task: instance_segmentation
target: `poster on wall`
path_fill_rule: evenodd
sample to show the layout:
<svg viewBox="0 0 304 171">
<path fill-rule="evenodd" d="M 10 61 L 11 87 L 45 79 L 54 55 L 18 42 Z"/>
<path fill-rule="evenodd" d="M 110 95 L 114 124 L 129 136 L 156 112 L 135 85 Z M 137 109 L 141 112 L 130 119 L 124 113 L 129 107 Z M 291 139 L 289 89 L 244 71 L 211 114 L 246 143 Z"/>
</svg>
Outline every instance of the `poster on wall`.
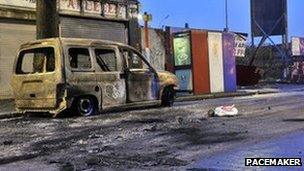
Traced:
<svg viewBox="0 0 304 171">
<path fill-rule="evenodd" d="M 189 69 L 186 69 L 184 70 L 177 70 L 175 71 L 175 75 L 176 75 L 180 83 L 180 90 L 183 91 L 193 91 L 192 73 L 193 72 Z"/>
<path fill-rule="evenodd" d="M 294 37 L 292 37 L 292 56 L 304 56 L 304 38 Z"/>
<path fill-rule="evenodd" d="M 191 65 L 191 53 L 190 40 L 190 36 L 187 34 L 183 34 L 185 35 L 178 35 L 178 37 L 175 37 L 173 40 L 174 56 L 175 66 L 184 66 Z"/>
<path fill-rule="evenodd" d="M 246 36 L 239 34 L 235 34 L 234 37 L 235 41 L 234 39 L 235 42 L 234 47 L 234 53 L 235 57 L 245 57 L 246 53 L 246 48 L 247 36 Z"/>
<path fill-rule="evenodd" d="M 15 6 L 29 8 L 36 8 L 36 0 L 0 0 L 0 4 L 2 5 Z"/>
</svg>

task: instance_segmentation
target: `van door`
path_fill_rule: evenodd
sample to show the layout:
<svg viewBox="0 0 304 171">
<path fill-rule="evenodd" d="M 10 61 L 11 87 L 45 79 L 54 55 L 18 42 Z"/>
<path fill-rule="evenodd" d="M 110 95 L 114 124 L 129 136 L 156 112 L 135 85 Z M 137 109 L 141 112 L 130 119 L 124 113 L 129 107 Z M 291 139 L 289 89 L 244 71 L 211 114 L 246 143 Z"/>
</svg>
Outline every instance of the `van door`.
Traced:
<svg viewBox="0 0 304 171">
<path fill-rule="evenodd" d="M 141 102 L 146 101 L 157 100 L 158 98 L 159 86 L 159 81 L 158 76 L 156 72 L 144 58 L 141 54 L 132 49 L 128 48 L 124 48 L 120 50 L 123 54 L 125 58 L 127 65 L 127 67 L 125 71 L 127 81 L 127 98 L 128 102 Z"/>
<path fill-rule="evenodd" d="M 12 80 L 12 86 L 14 90 L 15 94 L 16 102 L 16 107 L 20 109 L 36 109 L 38 110 L 53 109 L 57 107 L 57 85 L 61 82 L 62 78 L 60 72 L 60 59 L 54 58 L 60 56 L 60 52 L 56 51 L 54 47 L 38 47 L 21 51 L 17 60 L 16 68 L 14 76 Z"/>
<path fill-rule="evenodd" d="M 126 83 L 125 78 L 123 72 L 124 70 L 123 65 L 123 61 L 119 52 L 118 48 L 113 46 L 98 46 L 93 49 L 96 61 L 96 73 L 95 71 L 98 86 L 102 89 L 102 103 L 103 107 L 118 106 L 126 103 Z"/>
<path fill-rule="evenodd" d="M 96 87 L 95 68 L 93 64 L 94 62 L 92 53 L 90 47 L 80 46 L 67 46 L 69 47 L 65 47 L 66 61 L 66 68 L 67 91 L 68 89 L 67 96 L 69 98 L 73 98 L 81 96 L 92 95 L 96 95 L 97 98 L 98 96 L 98 91 L 95 91 Z"/>
</svg>

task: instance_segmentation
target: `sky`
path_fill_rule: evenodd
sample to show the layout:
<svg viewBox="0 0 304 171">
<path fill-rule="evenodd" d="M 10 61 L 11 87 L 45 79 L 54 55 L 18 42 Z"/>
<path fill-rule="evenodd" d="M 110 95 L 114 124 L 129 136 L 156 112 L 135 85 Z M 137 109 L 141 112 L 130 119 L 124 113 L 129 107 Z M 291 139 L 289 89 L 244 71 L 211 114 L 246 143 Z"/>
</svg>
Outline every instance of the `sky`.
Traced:
<svg viewBox="0 0 304 171">
<path fill-rule="evenodd" d="M 142 13 L 146 11 L 154 16 L 151 25 L 153 27 L 161 27 L 164 25 L 182 27 L 184 27 L 185 23 L 189 23 L 189 26 L 193 28 L 198 28 L 216 30 L 222 30 L 225 26 L 225 0 L 187 0 L 183 1 L 179 0 L 140 0 L 141 4 L 141 11 Z M 233 31 L 240 32 L 250 33 L 250 0 L 228 0 L 229 22 L 229 29 Z M 304 37 L 304 0 L 288 0 L 289 37 L 294 36 Z M 169 15 L 169 16 L 166 20 L 165 18 Z"/>
</svg>

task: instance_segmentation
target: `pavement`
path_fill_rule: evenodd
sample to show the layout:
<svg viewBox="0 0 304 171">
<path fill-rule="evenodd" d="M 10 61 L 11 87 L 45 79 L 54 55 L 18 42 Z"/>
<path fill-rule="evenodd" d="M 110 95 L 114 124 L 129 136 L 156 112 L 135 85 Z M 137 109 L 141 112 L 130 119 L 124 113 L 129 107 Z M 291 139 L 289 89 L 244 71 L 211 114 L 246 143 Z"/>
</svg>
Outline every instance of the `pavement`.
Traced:
<svg viewBox="0 0 304 171">
<path fill-rule="evenodd" d="M 250 96 L 260 94 L 267 94 L 276 93 L 280 92 L 280 88 L 276 87 L 249 87 L 251 88 L 246 87 L 242 87 L 236 92 L 222 93 L 218 93 L 199 95 L 181 95 L 176 98 L 176 102 L 194 101 L 198 100 L 215 99 L 220 98 L 233 97 Z M 7 118 L 18 117 L 23 115 L 19 113 L 15 110 L 15 108 L 14 99 L 0 99 L 0 119 Z M 297 85 L 296 88 L 298 88 Z"/>
<path fill-rule="evenodd" d="M 300 144 L 304 141 L 300 138 L 304 129 L 303 121 L 304 101 L 304 92 L 297 87 L 276 93 L 247 96 L 176 102 L 172 108 L 154 108 L 134 110 L 112 113 L 106 113 L 102 115 L 90 117 L 60 118 L 36 117 L 38 116 L 0 119 L 0 170 L 59 170 L 65 168 L 73 170 L 197 170 L 207 170 L 229 168 L 233 170 L 257 170 L 261 168 L 244 168 L 242 164 L 244 156 L 257 156 L 274 157 L 278 156 L 289 157 L 302 157 L 303 149 Z M 208 110 L 213 109 L 218 106 L 235 104 L 239 111 L 239 115 L 235 117 L 207 117 Z M 304 168 L 294 168 L 302 170 Z"/>
<path fill-rule="evenodd" d="M 211 168 L 214 170 L 246 170 L 250 169 L 255 170 L 255 169 L 268 171 L 271 170 L 303 170 L 304 167 L 250 167 L 249 168 L 245 166 L 245 158 L 299 158 L 304 159 L 304 148 L 303 144 L 304 140 L 304 130 L 300 130 L 290 134 L 270 139 L 265 141 L 257 142 L 249 146 L 247 145 L 242 145 L 214 155 L 210 157 L 197 161 L 194 165 L 192 170 L 200 170 L 207 169 L 211 170 Z M 296 120 L 290 120 L 290 122 L 303 122 L 304 119 L 298 119 Z M 304 160 L 302 160 L 303 165 Z"/>
</svg>

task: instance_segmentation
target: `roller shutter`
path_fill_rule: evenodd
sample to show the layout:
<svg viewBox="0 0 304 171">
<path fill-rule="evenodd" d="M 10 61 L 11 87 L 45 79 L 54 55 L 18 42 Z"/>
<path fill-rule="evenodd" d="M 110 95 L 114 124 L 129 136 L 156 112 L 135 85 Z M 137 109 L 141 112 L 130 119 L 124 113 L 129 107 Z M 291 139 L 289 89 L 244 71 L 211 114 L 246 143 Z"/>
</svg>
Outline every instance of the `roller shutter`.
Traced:
<svg viewBox="0 0 304 171">
<path fill-rule="evenodd" d="M 93 19 L 85 19 L 74 17 L 61 17 L 60 20 L 61 33 L 61 37 L 79 38 L 98 39 L 102 39 L 115 41 L 123 43 L 128 43 L 128 39 L 126 25 L 124 22 L 108 21 Z"/>
<path fill-rule="evenodd" d="M 36 26 L 31 24 L 3 23 L 0 22 L 0 98 L 11 98 L 12 96 L 12 92 L 10 88 L 10 80 L 13 68 L 14 61 L 18 50 L 20 45 L 26 42 L 30 41 L 35 40 L 36 36 Z"/>
</svg>

